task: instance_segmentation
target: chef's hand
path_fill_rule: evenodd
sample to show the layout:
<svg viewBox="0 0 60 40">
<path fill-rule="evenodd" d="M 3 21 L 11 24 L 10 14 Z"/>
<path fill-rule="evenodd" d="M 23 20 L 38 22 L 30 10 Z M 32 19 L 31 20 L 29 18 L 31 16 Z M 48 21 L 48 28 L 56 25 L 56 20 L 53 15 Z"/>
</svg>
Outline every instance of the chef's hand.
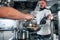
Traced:
<svg viewBox="0 0 60 40">
<path fill-rule="evenodd" d="M 47 17 L 47 20 L 51 20 L 51 15 L 50 13 Z"/>
<path fill-rule="evenodd" d="M 26 14 L 25 17 L 26 20 L 32 20 L 33 17 L 29 14 Z"/>
</svg>

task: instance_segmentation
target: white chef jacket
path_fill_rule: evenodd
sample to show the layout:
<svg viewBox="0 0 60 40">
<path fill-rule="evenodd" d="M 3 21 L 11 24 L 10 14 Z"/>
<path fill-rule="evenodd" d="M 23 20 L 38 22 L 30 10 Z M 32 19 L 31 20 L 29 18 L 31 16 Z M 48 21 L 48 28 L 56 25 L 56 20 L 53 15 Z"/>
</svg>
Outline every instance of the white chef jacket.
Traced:
<svg viewBox="0 0 60 40">
<path fill-rule="evenodd" d="M 50 24 L 50 20 L 46 20 L 46 24 L 42 25 L 41 29 L 38 31 L 37 30 L 37 34 L 42 35 L 46 35 L 51 34 Z M 46 15 L 51 14 L 51 11 L 47 9 L 45 9 L 41 11 L 36 11 L 36 18 L 37 24 L 40 24 L 40 20 L 41 21 L 43 17 L 48 16 Z"/>
</svg>

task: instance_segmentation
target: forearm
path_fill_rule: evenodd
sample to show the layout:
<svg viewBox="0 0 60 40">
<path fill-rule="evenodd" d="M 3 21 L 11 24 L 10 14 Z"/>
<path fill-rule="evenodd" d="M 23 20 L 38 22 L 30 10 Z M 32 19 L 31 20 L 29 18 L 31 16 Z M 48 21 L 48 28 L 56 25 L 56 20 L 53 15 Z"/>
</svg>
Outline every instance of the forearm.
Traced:
<svg viewBox="0 0 60 40">
<path fill-rule="evenodd" d="M 2 16 L 0 16 L 2 18 L 6 18 L 13 19 L 22 20 L 20 19 L 25 19 L 25 16 L 24 16 L 20 14 L 12 14 L 14 13 L 6 15 L 8 14 L 6 13 L 4 14 L 3 12 Z"/>
<path fill-rule="evenodd" d="M 18 11 L 15 9 L 7 7 L 1 7 L 0 10 L 0 17 L 5 18 L 16 19 L 20 20 L 21 19 L 25 19 L 25 14 L 21 13 L 23 12 Z"/>
</svg>

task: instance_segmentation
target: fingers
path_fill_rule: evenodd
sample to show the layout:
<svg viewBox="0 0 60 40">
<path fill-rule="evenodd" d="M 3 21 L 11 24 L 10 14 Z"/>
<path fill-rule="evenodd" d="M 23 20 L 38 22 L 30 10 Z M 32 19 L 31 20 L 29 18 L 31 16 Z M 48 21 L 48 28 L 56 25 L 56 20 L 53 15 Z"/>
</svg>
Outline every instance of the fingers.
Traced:
<svg viewBox="0 0 60 40">
<path fill-rule="evenodd" d="M 51 19 L 51 15 L 50 13 L 47 17 L 48 21 L 49 20 Z"/>
<path fill-rule="evenodd" d="M 25 17 L 26 20 L 31 20 L 33 18 L 30 14 L 26 14 Z"/>
</svg>

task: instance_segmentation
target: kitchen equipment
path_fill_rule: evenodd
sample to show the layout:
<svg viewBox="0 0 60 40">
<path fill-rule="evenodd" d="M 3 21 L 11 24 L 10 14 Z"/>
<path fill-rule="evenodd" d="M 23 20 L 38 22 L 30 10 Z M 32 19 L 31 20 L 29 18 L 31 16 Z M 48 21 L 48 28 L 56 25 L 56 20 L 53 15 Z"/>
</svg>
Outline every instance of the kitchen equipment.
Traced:
<svg viewBox="0 0 60 40">
<path fill-rule="evenodd" d="M 17 36 L 18 40 L 28 40 L 30 38 L 29 31 L 28 32 L 26 28 L 23 28 L 19 30 L 17 34 Z"/>
<path fill-rule="evenodd" d="M 1 5 L 4 6 L 9 6 L 13 7 L 14 5 L 14 1 L 12 0 L 1 0 Z"/>
<path fill-rule="evenodd" d="M 26 27 L 28 31 L 36 31 L 40 30 L 40 27 L 35 20 L 28 20 L 30 21 L 26 21 L 24 25 L 24 27 Z"/>
</svg>

